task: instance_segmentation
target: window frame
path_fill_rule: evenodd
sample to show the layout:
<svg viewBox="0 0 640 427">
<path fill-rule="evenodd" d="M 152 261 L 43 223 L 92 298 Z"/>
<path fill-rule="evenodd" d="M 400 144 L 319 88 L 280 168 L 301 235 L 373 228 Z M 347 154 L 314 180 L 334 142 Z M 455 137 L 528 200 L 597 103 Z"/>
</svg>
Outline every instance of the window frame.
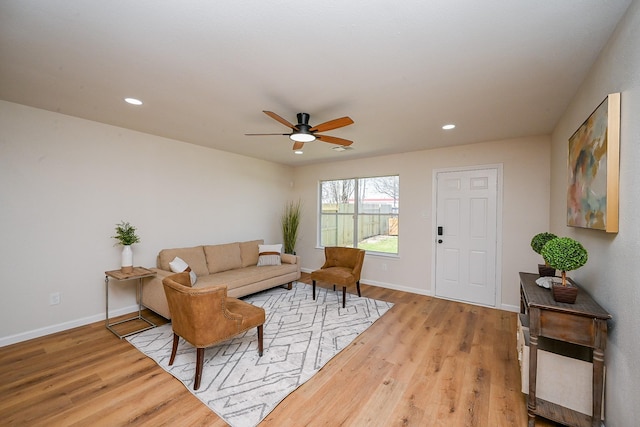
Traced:
<svg viewBox="0 0 640 427">
<path fill-rule="evenodd" d="M 389 218 L 396 218 L 397 229 L 398 229 L 396 236 L 397 240 L 396 252 L 387 252 L 365 249 L 369 254 L 391 257 L 398 257 L 400 254 L 400 236 L 399 215 L 400 193 L 399 189 L 400 185 L 400 174 L 386 174 L 388 175 L 356 177 L 333 179 L 318 180 L 318 187 L 317 248 L 324 248 L 323 235 L 323 219 L 329 215 L 335 215 L 336 219 L 336 234 L 338 234 L 339 228 L 339 222 L 337 218 L 351 216 L 353 223 L 353 228 L 350 247 L 358 247 L 358 245 L 363 239 L 358 235 L 362 233 L 359 227 L 363 215 L 369 214 L 360 212 L 366 198 L 361 198 L 361 185 L 364 180 L 370 179 L 391 177 L 396 179 L 394 191 L 393 202 L 390 213 L 382 215 L 389 215 Z M 347 205 L 352 205 L 352 211 L 343 212 L 339 212 L 339 206 L 336 206 L 336 213 L 328 213 L 324 211 L 325 200 L 323 197 L 324 184 L 330 182 L 348 182 L 353 181 L 353 188 L 349 196 Z M 336 205 L 340 204 L 336 197 Z M 337 236 L 336 242 L 340 241 Z"/>
</svg>

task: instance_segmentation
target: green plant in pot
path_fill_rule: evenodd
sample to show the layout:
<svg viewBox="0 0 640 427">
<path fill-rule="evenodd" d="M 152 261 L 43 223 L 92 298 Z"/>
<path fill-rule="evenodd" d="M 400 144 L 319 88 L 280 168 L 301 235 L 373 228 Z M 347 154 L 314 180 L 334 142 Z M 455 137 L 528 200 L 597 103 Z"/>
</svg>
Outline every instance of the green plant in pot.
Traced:
<svg viewBox="0 0 640 427">
<path fill-rule="evenodd" d="M 121 271 L 124 273 L 133 273 L 133 252 L 130 245 L 140 242 L 140 237 L 136 234 L 137 228 L 122 220 L 115 228 L 116 234 L 111 237 L 117 240 L 116 245 L 122 245 L 123 247 L 121 262 Z"/>
<path fill-rule="evenodd" d="M 566 272 L 575 270 L 586 264 L 588 257 L 588 253 L 581 243 L 569 237 L 558 237 L 547 242 L 542 248 L 541 253 L 546 262 L 552 267 L 561 271 L 562 285 L 553 285 L 552 289 L 555 300 L 561 302 L 574 303 L 577 296 L 577 287 L 567 285 Z"/>
<path fill-rule="evenodd" d="M 535 235 L 532 239 L 530 243 L 531 247 L 536 253 L 541 254 L 541 251 L 545 244 L 551 240 L 557 238 L 555 234 L 547 232 L 543 232 Z M 538 264 L 538 269 L 540 277 L 551 276 L 555 276 L 556 272 L 556 269 L 550 266 L 545 262 L 545 264 Z"/>
<path fill-rule="evenodd" d="M 300 199 L 294 203 L 293 201 L 286 204 L 281 219 L 281 223 L 283 236 L 284 252 L 290 254 L 295 254 L 295 248 L 298 237 L 298 229 L 300 224 L 302 208 Z"/>
</svg>

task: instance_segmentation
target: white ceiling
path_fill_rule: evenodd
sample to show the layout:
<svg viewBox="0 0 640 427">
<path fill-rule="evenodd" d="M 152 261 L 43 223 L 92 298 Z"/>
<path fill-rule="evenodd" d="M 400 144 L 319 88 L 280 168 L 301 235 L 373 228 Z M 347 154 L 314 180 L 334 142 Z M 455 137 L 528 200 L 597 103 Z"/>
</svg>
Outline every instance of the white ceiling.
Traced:
<svg viewBox="0 0 640 427">
<path fill-rule="evenodd" d="M 299 165 L 550 133 L 631 1 L 627 0 L 347 0 L 82 0 L 1 0 L 0 5 L 0 99 L 285 164 Z M 248 137 L 244 133 L 287 133 L 288 129 L 261 112 L 269 109 L 295 124 L 297 112 L 309 112 L 312 125 L 349 115 L 356 124 L 324 133 L 354 141 L 353 150 L 338 153 L 330 149 L 332 145 L 318 141 L 306 144 L 303 155 L 294 155 L 287 136 Z M 135 107 L 122 102 L 128 96 L 144 100 L 144 106 Z M 441 126 L 452 121 L 458 128 L 443 132 Z"/>
</svg>

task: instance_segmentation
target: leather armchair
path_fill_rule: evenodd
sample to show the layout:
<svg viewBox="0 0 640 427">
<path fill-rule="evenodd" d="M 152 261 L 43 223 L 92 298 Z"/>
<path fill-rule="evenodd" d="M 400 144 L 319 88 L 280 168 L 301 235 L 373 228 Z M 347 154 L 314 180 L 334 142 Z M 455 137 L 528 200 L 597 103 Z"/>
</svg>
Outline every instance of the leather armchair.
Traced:
<svg viewBox="0 0 640 427">
<path fill-rule="evenodd" d="M 188 272 L 183 272 L 163 278 L 163 285 L 172 319 L 173 339 L 173 346 L 169 364 L 173 365 L 180 336 L 197 349 L 194 391 L 199 389 L 201 380 L 205 349 L 242 333 L 257 326 L 259 356 L 263 354 L 263 325 L 265 321 L 265 312 L 263 308 L 254 306 L 238 299 L 227 297 L 227 286 L 219 286 L 204 288 L 192 288 Z"/>
<path fill-rule="evenodd" d="M 339 247 L 325 247 L 325 263 L 320 269 L 312 272 L 311 276 L 313 287 L 313 298 L 315 301 L 316 287 L 316 281 L 322 281 L 332 283 L 335 291 L 336 285 L 341 285 L 343 292 L 343 308 L 345 307 L 346 295 L 346 290 L 347 286 L 356 286 L 358 295 L 361 298 L 360 283 L 360 277 L 365 255 L 365 251 L 357 248 Z"/>
</svg>

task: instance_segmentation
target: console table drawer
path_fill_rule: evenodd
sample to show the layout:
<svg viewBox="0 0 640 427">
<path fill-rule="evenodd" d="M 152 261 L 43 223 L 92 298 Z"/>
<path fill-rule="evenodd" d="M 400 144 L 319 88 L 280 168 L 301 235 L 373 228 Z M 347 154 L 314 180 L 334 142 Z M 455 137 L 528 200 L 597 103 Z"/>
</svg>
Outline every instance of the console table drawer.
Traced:
<svg viewBox="0 0 640 427">
<path fill-rule="evenodd" d="M 595 333 L 595 323 L 593 318 L 577 316 L 576 315 L 545 310 L 540 312 L 540 322 L 539 320 L 540 329 L 538 334 L 547 337 L 590 347 L 594 347 Z"/>
</svg>

